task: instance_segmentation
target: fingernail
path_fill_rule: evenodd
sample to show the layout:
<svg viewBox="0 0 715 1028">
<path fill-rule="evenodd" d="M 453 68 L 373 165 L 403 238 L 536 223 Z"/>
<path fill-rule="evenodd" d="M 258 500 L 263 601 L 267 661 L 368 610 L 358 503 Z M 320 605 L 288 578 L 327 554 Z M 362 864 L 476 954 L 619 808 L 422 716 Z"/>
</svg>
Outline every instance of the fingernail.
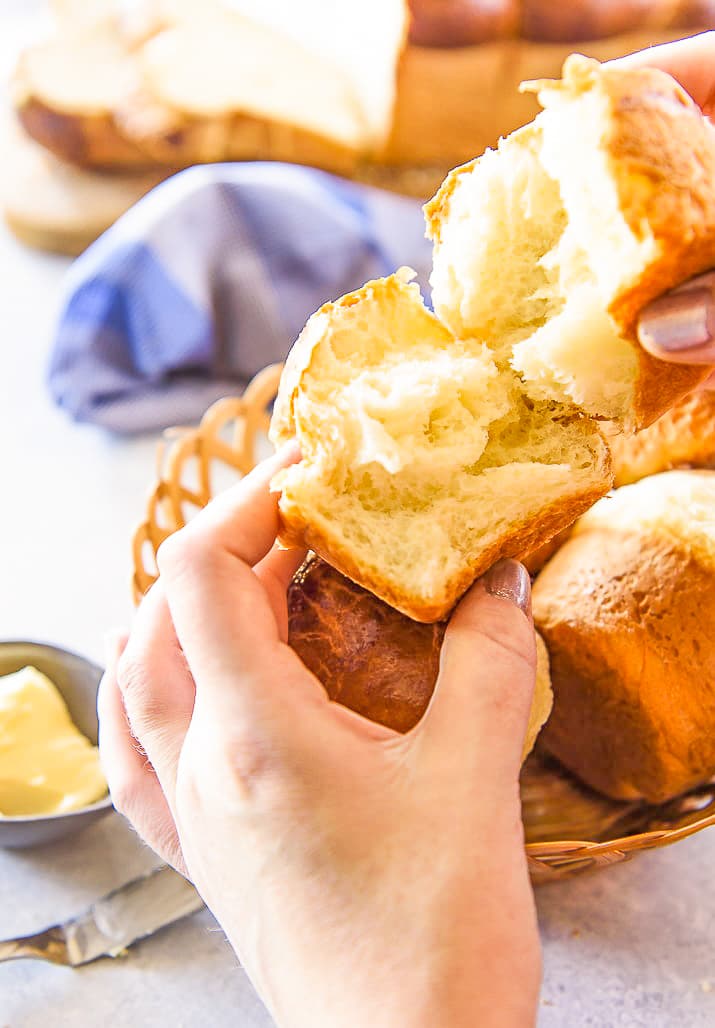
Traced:
<svg viewBox="0 0 715 1028">
<path fill-rule="evenodd" d="M 660 353 L 667 355 L 677 354 L 683 355 L 685 351 L 693 351 L 696 363 L 715 355 L 715 307 L 710 290 L 699 288 L 675 293 L 662 297 L 649 305 L 641 316 L 638 329 L 639 342 L 656 356 Z"/>
<path fill-rule="evenodd" d="M 531 584 L 530 577 L 525 567 L 517 561 L 509 558 L 502 558 L 483 576 L 482 581 L 487 592 L 492 595 L 506 600 L 516 605 L 526 614 L 530 614 L 531 600 Z"/>
</svg>

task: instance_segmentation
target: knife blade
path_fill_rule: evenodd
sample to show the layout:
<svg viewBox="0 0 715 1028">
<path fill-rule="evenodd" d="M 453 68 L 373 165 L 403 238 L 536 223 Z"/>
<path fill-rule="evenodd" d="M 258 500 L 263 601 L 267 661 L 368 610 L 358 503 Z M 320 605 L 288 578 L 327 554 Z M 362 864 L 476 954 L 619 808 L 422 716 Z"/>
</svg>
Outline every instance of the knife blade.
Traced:
<svg viewBox="0 0 715 1028">
<path fill-rule="evenodd" d="M 75 967 L 85 964 L 104 956 L 117 956 L 133 943 L 201 909 L 204 905 L 194 887 L 182 876 L 166 865 L 128 883 L 98 900 L 82 914 L 33 936 L 0 942 L 0 960 L 33 957 Z"/>
</svg>

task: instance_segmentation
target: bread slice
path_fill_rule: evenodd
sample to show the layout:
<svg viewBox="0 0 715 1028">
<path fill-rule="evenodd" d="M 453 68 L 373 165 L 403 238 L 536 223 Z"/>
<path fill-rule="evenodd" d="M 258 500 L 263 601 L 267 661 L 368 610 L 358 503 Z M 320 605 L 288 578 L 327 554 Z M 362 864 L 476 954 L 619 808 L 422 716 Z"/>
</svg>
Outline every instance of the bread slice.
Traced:
<svg viewBox="0 0 715 1028">
<path fill-rule="evenodd" d="M 25 50 L 20 57 L 11 85 L 13 104 L 23 128 L 30 137 L 61 159 L 80 167 L 137 169 L 151 166 L 151 161 L 136 143 L 123 136 L 117 129 L 114 114 L 137 87 L 137 71 L 130 51 L 115 19 L 109 18 L 102 21 L 64 25 L 56 35 Z"/>
<path fill-rule="evenodd" d="M 500 354 L 511 352 L 510 365 L 523 377 L 533 400 L 558 399 L 574 403 L 588 413 L 634 427 L 648 425 L 700 382 L 707 372 L 701 367 L 673 366 L 656 360 L 638 346 L 635 333 L 638 313 L 650 299 L 715 263 L 715 129 L 672 77 L 653 69 L 622 70 L 575 55 L 566 60 L 562 81 L 531 83 L 545 109 L 531 124 L 499 142 L 499 148 L 452 172 L 426 210 L 429 234 L 435 243 L 432 283 L 435 311 L 457 336 L 475 336 Z"/>
<path fill-rule="evenodd" d="M 264 4 L 258 0 L 232 0 L 231 6 L 215 0 L 198 5 L 188 0 L 152 0 L 138 18 L 120 9 L 94 18 L 80 15 L 71 4 L 54 37 L 30 47 L 21 56 L 13 82 L 14 105 L 27 133 L 62 159 L 84 167 L 123 168 L 160 164 L 177 167 L 205 161 L 263 159 L 313 164 L 342 174 L 353 174 L 364 159 L 385 147 L 392 121 L 398 59 L 408 27 L 404 0 L 368 0 L 356 16 L 353 0 L 338 0 L 327 7 L 321 0 L 308 0 L 294 8 Z"/>
<path fill-rule="evenodd" d="M 270 433 L 277 445 L 297 435 L 303 460 L 279 476 L 283 541 L 310 547 L 343 573 L 413 619 L 428 622 L 444 618 L 471 582 L 501 556 L 527 553 L 576 518 L 611 487 L 610 455 L 597 427 L 570 405 L 529 399 L 517 375 L 487 345 L 473 339 L 458 339 L 424 305 L 417 287 L 402 273 L 373 282 L 318 311 L 310 320 L 290 353 L 282 378 Z"/>
</svg>

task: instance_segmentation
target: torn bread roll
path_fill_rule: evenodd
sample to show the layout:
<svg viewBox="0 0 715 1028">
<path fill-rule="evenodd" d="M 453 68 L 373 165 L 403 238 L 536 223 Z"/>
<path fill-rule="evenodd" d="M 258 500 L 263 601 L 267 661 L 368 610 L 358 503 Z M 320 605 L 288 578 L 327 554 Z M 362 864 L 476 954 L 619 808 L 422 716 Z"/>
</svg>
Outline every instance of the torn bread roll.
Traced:
<svg viewBox="0 0 715 1028">
<path fill-rule="evenodd" d="M 281 537 L 286 544 L 308 546 L 346 575 L 416 621 L 442 620 L 474 579 L 502 556 L 521 555 L 537 547 L 591 506 L 611 485 L 610 453 L 596 425 L 571 406 L 529 400 L 517 375 L 484 342 L 457 339 L 424 305 L 418 289 L 400 274 L 370 283 L 313 315 L 290 353 L 281 380 L 269 435 L 277 446 L 297 436 L 303 460 L 278 474 L 274 486 L 280 490 Z"/>
<path fill-rule="evenodd" d="M 446 622 L 425 625 L 409 619 L 341 575 L 320 559 L 313 557 L 300 569 L 288 591 L 289 643 L 324 686 L 330 698 L 366 717 L 401 732 L 410 731 L 426 711 L 437 679 L 440 651 L 446 627 Z M 544 643 L 537 634 L 537 674 L 535 690 L 524 743 L 523 758 L 531 751 L 539 731 L 549 715 L 552 702 L 548 657 Z"/>
<path fill-rule="evenodd" d="M 564 81 L 543 86 L 546 112 L 472 165 L 453 172 L 426 212 L 435 247 L 433 276 L 435 317 L 403 274 L 373 282 L 316 312 L 289 354 L 272 420 L 271 439 L 278 445 L 297 435 L 303 460 L 280 474 L 282 537 L 286 543 L 311 547 L 341 572 L 417 621 L 443 619 L 471 582 L 501 556 L 520 556 L 547 542 L 609 490 L 612 480 L 609 454 L 594 419 L 614 419 L 624 426 L 650 422 L 708 374 L 708 369 L 665 365 L 641 351 L 629 326 L 639 303 L 673 283 L 677 259 L 687 275 L 694 261 L 715 263 L 715 190 L 702 169 L 715 170 L 715 131 L 670 77 L 650 71 L 617 71 L 577 56 L 566 63 Z M 683 148 L 679 167 L 672 145 L 666 161 L 650 137 L 664 122 Z M 661 208 L 675 217 L 677 205 L 681 239 L 672 220 L 666 239 Z"/>
<path fill-rule="evenodd" d="M 655 69 L 622 69 L 574 55 L 565 62 L 562 81 L 532 83 L 545 110 L 530 124 L 500 142 L 499 148 L 452 172 L 426 209 L 429 235 L 435 242 L 432 282 L 434 310 L 456 336 L 482 339 L 507 356 L 533 399 L 570 401 L 589 414 L 636 428 L 650 424 L 706 377 L 706 368 L 660 362 L 637 345 L 636 322 L 640 311 L 651 299 L 715 264 L 715 128 L 672 77 Z"/>
<path fill-rule="evenodd" d="M 657 804 L 715 775 L 715 649 L 712 643 L 712 623 L 715 616 L 715 471 L 668 471 L 623 488 L 601 501 L 577 522 L 570 538 L 537 578 L 533 593 L 534 618 L 549 650 L 554 697 L 553 713 L 542 737 L 544 746 L 589 786 L 617 799 L 643 799 Z"/>
</svg>

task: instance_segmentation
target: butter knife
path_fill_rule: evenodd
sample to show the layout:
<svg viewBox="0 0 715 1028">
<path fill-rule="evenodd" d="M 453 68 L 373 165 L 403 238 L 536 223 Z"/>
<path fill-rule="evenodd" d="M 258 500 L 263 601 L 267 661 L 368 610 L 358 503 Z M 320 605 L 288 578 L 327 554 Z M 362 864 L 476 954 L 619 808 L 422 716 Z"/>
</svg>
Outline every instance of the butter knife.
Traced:
<svg viewBox="0 0 715 1028">
<path fill-rule="evenodd" d="M 24 958 L 35 958 L 62 965 L 77 967 L 103 956 L 117 956 L 133 943 L 201 909 L 205 905 L 189 881 L 168 866 L 163 866 L 126 884 L 97 901 L 83 914 L 34 935 L 0 942 L 0 962 Z"/>
</svg>

